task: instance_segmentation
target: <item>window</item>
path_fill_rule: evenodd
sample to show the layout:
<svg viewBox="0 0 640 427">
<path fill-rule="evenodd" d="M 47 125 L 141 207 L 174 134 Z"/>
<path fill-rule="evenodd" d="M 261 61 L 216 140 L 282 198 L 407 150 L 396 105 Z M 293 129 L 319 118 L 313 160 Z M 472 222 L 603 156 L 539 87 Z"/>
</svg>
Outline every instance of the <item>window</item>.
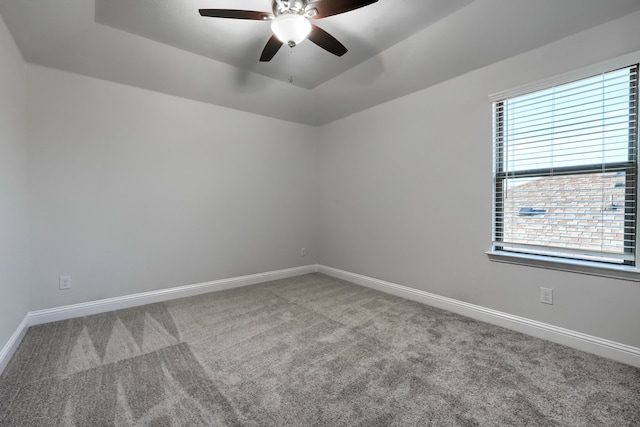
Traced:
<svg viewBox="0 0 640 427">
<path fill-rule="evenodd" d="M 494 205 L 493 238 L 494 252 L 539 255 L 551 258 L 591 261 L 608 264 L 636 266 L 636 243 L 638 66 L 631 66 L 570 83 L 494 102 Z"/>
</svg>

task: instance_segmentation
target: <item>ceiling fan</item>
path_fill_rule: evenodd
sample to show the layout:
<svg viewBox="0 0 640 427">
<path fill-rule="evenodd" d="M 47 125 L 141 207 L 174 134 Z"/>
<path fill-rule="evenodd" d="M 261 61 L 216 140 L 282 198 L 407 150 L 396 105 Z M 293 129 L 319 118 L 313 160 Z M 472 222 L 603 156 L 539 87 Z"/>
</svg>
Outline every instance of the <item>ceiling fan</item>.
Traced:
<svg viewBox="0 0 640 427">
<path fill-rule="evenodd" d="M 311 23 L 308 19 L 319 19 L 351 11 L 374 3 L 379 0 L 272 0 L 272 12 L 266 12 L 243 10 L 221 9 L 199 9 L 200 15 L 207 17 L 270 21 L 273 34 L 268 41 L 260 57 L 261 62 L 269 62 L 284 44 L 293 48 L 307 38 L 320 47 L 337 56 L 342 56 L 348 51 L 346 47 L 326 31 Z"/>
</svg>

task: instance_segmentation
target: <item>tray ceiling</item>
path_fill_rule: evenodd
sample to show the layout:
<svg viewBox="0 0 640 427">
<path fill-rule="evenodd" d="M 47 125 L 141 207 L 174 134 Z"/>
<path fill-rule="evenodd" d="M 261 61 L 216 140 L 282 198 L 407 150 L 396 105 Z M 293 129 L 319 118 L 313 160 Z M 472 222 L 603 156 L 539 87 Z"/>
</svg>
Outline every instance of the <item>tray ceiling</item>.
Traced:
<svg viewBox="0 0 640 427">
<path fill-rule="evenodd" d="M 259 63 L 258 58 L 270 33 L 269 24 L 257 21 L 226 20 L 200 17 L 198 8 L 223 8 L 269 10 L 270 0 L 0 0 L 0 13 L 27 62 L 38 65 L 303 124 L 321 125 L 561 39 L 640 10 L 640 0 L 383 0 L 367 7 L 315 22 L 346 45 L 350 52 L 341 58 L 335 57 L 306 40 L 294 49 L 282 48 L 270 63 Z"/>
</svg>

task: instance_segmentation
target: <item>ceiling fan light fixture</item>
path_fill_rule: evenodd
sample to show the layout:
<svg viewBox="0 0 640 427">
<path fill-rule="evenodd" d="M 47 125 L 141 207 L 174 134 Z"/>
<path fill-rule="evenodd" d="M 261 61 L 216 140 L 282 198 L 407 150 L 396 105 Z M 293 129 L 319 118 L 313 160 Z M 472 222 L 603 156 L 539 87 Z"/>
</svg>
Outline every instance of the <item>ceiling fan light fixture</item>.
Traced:
<svg viewBox="0 0 640 427">
<path fill-rule="evenodd" d="M 273 32 L 281 42 L 293 47 L 305 40 L 312 30 L 312 25 L 306 17 L 298 14 L 283 14 L 276 17 L 272 22 L 271 27 Z"/>
</svg>

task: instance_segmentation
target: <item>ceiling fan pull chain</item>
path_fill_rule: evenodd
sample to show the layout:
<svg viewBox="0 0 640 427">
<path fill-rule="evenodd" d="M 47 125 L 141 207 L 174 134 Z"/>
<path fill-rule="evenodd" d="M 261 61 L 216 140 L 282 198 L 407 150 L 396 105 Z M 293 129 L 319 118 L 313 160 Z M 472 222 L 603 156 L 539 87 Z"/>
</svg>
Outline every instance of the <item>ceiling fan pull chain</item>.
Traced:
<svg viewBox="0 0 640 427">
<path fill-rule="evenodd" d="M 288 54 L 289 60 L 288 58 L 289 66 L 289 78 L 288 80 L 290 84 L 293 84 L 294 82 L 293 74 L 292 69 L 292 57 L 293 49 L 291 46 L 289 49 L 289 56 Z"/>
</svg>

